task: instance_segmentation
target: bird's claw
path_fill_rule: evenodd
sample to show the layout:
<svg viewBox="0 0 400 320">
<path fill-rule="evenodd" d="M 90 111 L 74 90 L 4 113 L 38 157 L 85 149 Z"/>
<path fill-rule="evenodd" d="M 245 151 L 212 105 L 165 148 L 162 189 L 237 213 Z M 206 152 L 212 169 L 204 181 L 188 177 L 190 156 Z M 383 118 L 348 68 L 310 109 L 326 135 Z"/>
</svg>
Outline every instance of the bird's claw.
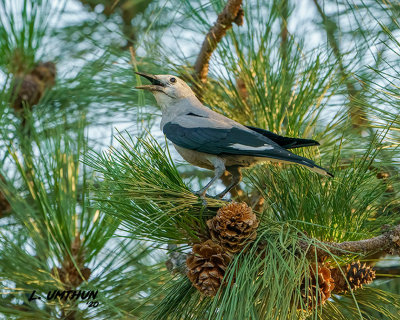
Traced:
<svg viewBox="0 0 400 320">
<path fill-rule="evenodd" d="M 214 195 L 216 196 L 207 195 L 206 193 L 206 197 L 214 199 L 223 201 L 227 202 L 231 202 L 233 200 L 229 199 L 222 199 L 224 198 L 219 195 Z"/>
<path fill-rule="evenodd" d="M 192 193 L 202 199 L 202 204 L 205 208 L 207 206 L 206 195 L 207 194 L 203 191 L 199 190 L 200 191 L 195 191 L 191 190 Z"/>
<path fill-rule="evenodd" d="M 195 191 L 191 190 L 191 191 L 193 194 L 198 196 L 202 198 L 205 197 L 206 193 L 204 191 L 198 190 L 200 191 Z"/>
<path fill-rule="evenodd" d="M 203 190 L 203 193 L 200 189 L 200 191 L 192 191 L 193 194 L 199 196 L 202 200 L 202 204 L 205 208 L 207 205 L 207 199 L 205 198 L 210 198 L 212 199 L 219 200 L 227 202 L 232 202 L 232 200 L 230 199 L 224 199 L 220 196 L 218 195 L 214 196 L 206 194 Z"/>
</svg>

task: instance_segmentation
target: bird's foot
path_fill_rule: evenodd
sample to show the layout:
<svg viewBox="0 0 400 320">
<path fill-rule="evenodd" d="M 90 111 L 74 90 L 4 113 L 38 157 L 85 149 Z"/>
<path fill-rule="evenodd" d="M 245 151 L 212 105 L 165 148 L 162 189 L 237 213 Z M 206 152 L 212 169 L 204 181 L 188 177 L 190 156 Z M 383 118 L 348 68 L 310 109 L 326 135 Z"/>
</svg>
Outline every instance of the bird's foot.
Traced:
<svg viewBox="0 0 400 320">
<path fill-rule="evenodd" d="M 198 196 L 202 198 L 205 197 L 206 193 L 206 192 L 201 190 L 197 191 L 195 191 L 191 190 L 191 191 L 193 194 Z"/>
<path fill-rule="evenodd" d="M 201 190 L 197 191 L 192 191 L 193 194 L 198 196 L 202 199 L 202 203 L 205 208 L 207 205 L 207 199 L 205 198 L 208 198 L 225 201 L 226 202 L 230 202 L 233 200 L 229 199 L 221 199 L 223 198 L 219 195 L 214 196 L 206 194 L 206 192 L 205 192 Z"/>
<path fill-rule="evenodd" d="M 207 206 L 206 193 L 205 191 L 201 190 L 197 191 L 192 191 L 193 194 L 199 196 L 202 200 L 202 204 L 205 208 Z"/>
<path fill-rule="evenodd" d="M 232 202 L 232 200 L 230 199 L 223 199 L 223 196 L 217 195 L 213 196 L 205 194 L 207 195 L 205 196 L 213 199 L 220 200 L 226 202 Z"/>
</svg>

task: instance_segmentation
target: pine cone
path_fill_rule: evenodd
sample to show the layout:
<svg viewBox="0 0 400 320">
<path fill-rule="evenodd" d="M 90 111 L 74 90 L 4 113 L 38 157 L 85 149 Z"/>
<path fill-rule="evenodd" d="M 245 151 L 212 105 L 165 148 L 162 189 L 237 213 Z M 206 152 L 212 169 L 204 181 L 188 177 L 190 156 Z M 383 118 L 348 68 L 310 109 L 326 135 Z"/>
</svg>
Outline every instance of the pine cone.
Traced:
<svg viewBox="0 0 400 320">
<path fill-rule="evenodd" d="M 186 262 L 188 269 L 187 276 L 195 287 L 202 293 L 207 296 L 215 296 L 222 283 L 225 271 L 231 259 L 229 255 L 225 253 L 222 247 L 211 240 L 208 240 L 200 244 L 195 244 L 192 249 L 193 252 L 187 258 Z"/>
<path fill-rule="evenodd" d="M 53 86 L 54 86 L 55 82 L 56 72 L 56 66 L 53 62 L 49 61 L 50 62 L 39 62 L 30 74 L 33 76 L 37 77 L 40 81 L 42 81 L 45 87 L 45 88 L 49 88 Z"/>
<path fill-rule="evenodd" d="M 256 232 L 259 222 L 255 214 L 253 213 L 251 208 L 244 203 L 236 203 L 234 202 L 219 209 L 216 216 L 206 222 L 210 231 L 211 237 L 214 241 L 220 244 L 224 249 L 230 253 L 236 253 L 242 250 L 243 247 L 247 244 L 254 241 L 258 232 Z"/>
<path fill-rule="evenodd" d="M 329 268 L 322 266 L 318 266 L 318 269 L 316 273 L 316 266 L 310 267 L 310 277 L 307 282 L 308 285 L 306 287 L 306 279 L 304 279 L 301 288 L 304 303 L 307 304 L 310 310 L 320 305 L 325 303 L 330 297 L 331 293 L 335 286 L 334 280 L 331 276 L 331 272 Z"/>
<path fill-rule="evenodd" d="M 45 87 L 42 81 L 37 78 L 38 77 L 28 74 L 23 77 L 16 77 L 13 87 L 12 91 L 13 107 L 17 112 L 22 111 L 25 103 L 29 108 L 38 103 L 44 91 Z"/>
<path fill-rule="evenodd" d="M 11 209 L 11 205 L 10 204 L 7 200 L 2 192 L 0 190 L 0 218 L 1 218 L 8 215 Z"/>
<path fill-rule="evenodd" d="M 354 290 L 362 287 L 363 284 L 368 284 L 372 282 L 375 277 L 375 271 L 369 266 L 364 263 L 362 264 L 358 261 L 342 267 L 335 268 L 331 269 L 332 278 L 333 278 L 335 282 L 335 286 L 334 293 L 339 293 L 346 292 L 350 290 L 350 288 Z"/>
<path fill-rule="evenodd" d="M 52 62 L 44 62 L 46 63 L 39 62 L 33 70 L 28 74 L 21 76 L 16 76 L 15 79 L 12 90 L 13 108 L 18 112 L 23 110 L 24 102 L 27 106 L 31 107 L 37 104 L 40 100 L 44 93 L 45 89 L 51 88 L 55 83 L 56 71 L 56 65 Z"/>
<path fill-rule="evenodd" d="M 237 15 L 233 21 L 233 22 L 239 26 L 242 26 L 244 22 L 244 12 L 243 8 L 240 8 L 237 14 Z"/>
<path fill-rule="evenodd" d="M 390 174 L 388 172 L 382 171 L 380 173 L 379 171 L 376 175 L 377 179 L 381 179 L 386 180 L 390 177 Z"/>
<path fill-rule="evenodd" d="M 244 100 L 246 100 L 247 99 L 249 95 L 245 82 L 242 78 L 238 77 L 236 79 L 236 87 L 240 97 Z"/>
<path fill-rule="evenodd" d="M 11 211 L 11 206 L 10 204 L 6 198 L 3 192 L 0 189 L 0 218 L 2 218 L 8 215 Z M 0 181 L 4 183 L 5 183 L 5 179 L 1 174 L 0 176 Z"/>
</svg>

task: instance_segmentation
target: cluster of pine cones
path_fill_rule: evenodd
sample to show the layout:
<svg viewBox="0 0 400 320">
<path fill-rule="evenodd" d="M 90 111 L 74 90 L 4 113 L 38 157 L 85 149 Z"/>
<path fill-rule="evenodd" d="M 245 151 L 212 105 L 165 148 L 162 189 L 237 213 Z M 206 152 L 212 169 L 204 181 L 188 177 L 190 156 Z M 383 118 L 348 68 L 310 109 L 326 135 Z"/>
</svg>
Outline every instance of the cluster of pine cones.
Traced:
<svg viewBox="0 0 400 320">
<path fill-rule="evenodd" d="M 244 203 L 236 203 L 234 202 L 219 209 L 217 215 L 211 219 L 207 221 L 211 239 L 193 246 L 192 252 L 188 257 L 186 262 L 188 269 L 187 276 L 195 287 L 202 293 L 207 296 L 215 296 L 218 290 L 222 284 L 225 272 L 234 254 L 243 250 L 247 245 L 255 240 L 257 233 L 257 228 L 259 223 L 256 216 L 248 206 Z"/>
<path fill-rule="evenodd" d="M 304 278 L 301 285 L 301 291 L 304 304 L 310 309 L 323 304 L 329 299 L 332 293 L 345 293 L 351 290 L 355 290 L 362 287 L 363 285 L 371 283 L 375 277 L 375 271 L 364 263 L 362 264 L 358 261 L 356 261 L 341 267 L 330 268 L 329 266 L 319 265 L 317 268 L 314 264 L 310 268 L 310 277 L 307 279 Z"/>
<path fill-rule="evenodd" d="M 234 202 L 219 209 L 216 216 L 207 221 L 210 239 L 194 245 L 191 253 L 186 260 L 187 270 L 187 275 L 193 285 L 203 294 L 207 296 L 215 296 L 222 285 L 226 285 L 223 281 L 224 276 L 233 255 L 245 250 L 256 238 L 259 222 L 256 216 L 246 204 Z M 312 309 L 324 303 L 330 298 L 332 293 L 342 293 L 360 288 L 365 284 L 371 283 L 375 277 L 375 272 L 371 267 L 356 261 L 341 267 L 331 267 L 327 264 L 310 265 L 309 276 L 302 279 L 300 288 L 304 305 L 298 307 Z"/>
</svg>

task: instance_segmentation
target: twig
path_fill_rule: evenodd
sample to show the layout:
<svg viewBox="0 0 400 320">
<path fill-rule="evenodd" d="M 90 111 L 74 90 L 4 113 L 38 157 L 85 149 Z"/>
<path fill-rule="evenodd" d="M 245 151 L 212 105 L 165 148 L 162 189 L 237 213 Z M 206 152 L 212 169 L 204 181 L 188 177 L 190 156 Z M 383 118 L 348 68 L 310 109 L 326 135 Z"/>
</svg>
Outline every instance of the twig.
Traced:
<svg viewBox="0 0 400 320">
<path fill-rule="evenodd" d="M 400 266 L 396 265 L 397 266 L 390 266 L 386 267 L 380 266 L 379 267 L 375 266 L 374 269 L 376 273 L 376 277 L 379 278 L 396 278 L 400 276 Z"/>
<path fill-rule="evenodd" d="M 115 13 L 118 12 L 122 19 L 122 31 L 127 43 L 121 48 L 126 49 L 135 44 L 137 40 L 137 29 L 133 23 L 132 25 L 132 20 L 137 16 L 145 11 L 152 1 L 153 0 L 141 1 L 131 1 L 128 6 L 128 1 L 112 0 L 95 1 L 91 0 L 80 0 L 81 3 L 89 8 L 94 12 L 97 8 L 98 4 L 101 3 L 103 8 L 102 13 L 108 18 Z"/>
<path fill-rule="evenodd" d="M 287 64 L 288 50 L 288 27 L 289 7 L 288 0 L 283 0 L 281 3 L 281 32 L 280 34 L 281 38 L 280 49 L 282 59 L 285 64 Z"/>
<path fill-rule="evenodd" d="M 242 0 L 228 0 L 227 4 L 223 10 L 218 16 L 216 23 L 215 23 L 207 34 L 205 39 L 203 42 L 201 49 L 194 66 L 195 73 L 200 81 L 204 83 L 206 82 L 208 73 L 209 66 L 209 62 L 213 52 L 216 49 L 217 45 L 225 35 L 228 30 L 232 28 L 232 24 L 235 23 L 239 26 L 243 24 L 243 16 L 244 12 L 241 8 Z"/>
<path fill-rule="evenodd" d="M 299 246 L 310 256 L 314 257 L 317 256 L 319 260 L 323 260 L 332 254 L 340 256 L 352 254 L 366 254 L 378 251 L 384 251 L 390 254 L 400 254 L 400 225 L 395 227 L 395 228 L 380 235 L 369 239 L 354 241 L 348 241 L 340 243 L 330 242 L 324 242 L 317 246 L 312 245 L 308 242 L 303 240 L 299 242 Z"/>
<path fill-rule="evenodd" d="M 177 245 L 173 244 L 168 244 L 168 254 L 169 258 L 166 262 L 166 266 L 169 271 L 174 274 L 174 273 L 178 273 L 184 275 L 186 275 L 187 272 L 186 259 L 188 255 L 189 254 L 177 251 L 178 247 Z"/>
<path fill-rule="evenodd" d="M 300 240 L 298 244 L 301 249 L 306 252 L 310 260 L 314 260 L 316 255 L 319 261 L 323 261 L 331 255 L 343 256 L 353 254 L 366 254 L 384 250 L 388 253 L 394 255 L 400 254 L 400 224 L 391 230 L 386 232 L 381 235 L 369 239 L 354 241 L 348 241 L 340 243 L 330 242 L 323 242 L 318 245 L 310 245 L 309 241 Z M 178 273 L 184 275 L 187 273 L 186 258 L 188 254 L 176 251 L 177 246 L 173 245 L 169 245 L 169 258 L 166 263 L 168 270 L 172 273 Z"/>
</svg>

